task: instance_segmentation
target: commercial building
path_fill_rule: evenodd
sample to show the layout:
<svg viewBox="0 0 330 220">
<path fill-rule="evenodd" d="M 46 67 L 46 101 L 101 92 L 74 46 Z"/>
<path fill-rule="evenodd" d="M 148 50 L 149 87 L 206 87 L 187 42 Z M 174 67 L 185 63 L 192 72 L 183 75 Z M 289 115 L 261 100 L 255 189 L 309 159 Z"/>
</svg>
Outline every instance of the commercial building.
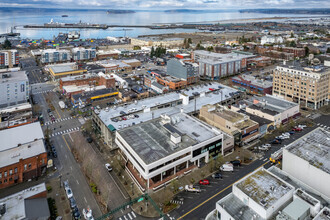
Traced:
<svg viewBox="0 0 330 220">
<path fill-rule="evenodd" d="M 283 38 L 281 36 L 265 35 L 261 38 L 261 45 L 268 44 L 282 44 L 283 42 Z"/>
<path fill-rule="evenodd" d="M 241 75 L 233 77 L 232 76 L 231 82 L 232 80 L 232 85 L 240 90 L 245 91 L 246 91 L 251 94 L 259 94 L 261 95 L 270 94 L 271 96 L 272 92 L 273 82 L 261 79 L 258 79 L 255 77 L 251 75 L 249 75 L 243 74 L 245 75 Z"/>
<path fill-rule="evenodd" d="M 330 132 L 324 129 L 319 127 L 293 142 L 289 145 L 283 149 L 283 154 L 282 167 L 283 171 L 287 173 L 301 181 L 302 181 L 312 188 L 320 192 L 330 198 L 330 190 L 329 186 L 330 180 L 330 157 L 329 153 L 330 149 Z"/>
<path fill-rule="evenodd" d="M 63 93 L 64 94 L 71 96 L 71 95 L 89 91 L 102 89 L 107 88 L 114 88 L 116 87 L 115 82 L 116 84 L 115 78 L 109 75 L 105 74 L 101 72 L 97 74 L 93 73 L 89 73 L 81 75 L 75 76 L 69 76 L 61 78 L 59 84 L 61 85 L 59 86 Z"/>
<path fill-rule="evenodd" d="M 96 63 L 106 69 L 106 73 L 119 73 L 117 74 L 131 72 L 133 69 L 131 65 L 125 63 L 121 60 L 100 60 L 102 61 L 97 61 Z"/>
<path fill-rule="evenodd" d="M 2 108 L 0 108 L 0 130 L 11 128 L 27 124 L 34 122 L 37 118 L 33 118 L 32 110 L 32 106 L 30 103 L 26 102 L 26 103 L 19 104 Z"/>
<path fill-rule="evenodd" d="M 116 50 L 98 50 L 96 54 L 98 60 L 107 59 L 109 58 L 118 59 L 120 52 Z"/>
<path fill-rule="evenodd" d="M 174 77 L 187 81 L 187 85 L 189 85 L 195 83 L 199 81 L 198 68 L 198 64 L 195 63 L 185 62 L 181 60 L 175 59 L 169 59 L 171 60 L 167 61 L 167 74 Z"/>
<path fill-rule="evenodd" d="M 16 66 L 18 66 L 19 62 L 19 54 L 17 50 L 1 50 L 0 53 L 0 67 L 3 68 L 12 68 Z"/>
<path fill-rule="evenodd" d="M 239 145 L 242 144 L 246 144 L 254 140 L 260 136 L 259 129 L 259 124 L 249 118 L 249 116 L 238 112 L 232 111 L 224 106 L 210 105 L 206 105 L 201 108 L 200 113 L 200 118 L 204 120 L 209 124 L 218 128 L 226 132 L 231 135 L 235 137 L 235 144 Z"/>
<path fill-rule="evenodd" d="M 306 52 L 305 48 L 301 48 L 289 47 L 282 47 L 281 50 L 282 51 L 286 53 L 291 53 L 295 56 L 293 57 L 305 57 L 306 53 Z"/>
<path fill-rule="evenodd" d="M 45 173 L 45 171 L 47 164 L 47 154 L 44 143 L 44 136 L 39 122 L 29 124 L 0 131 L 0 141 L 1 139 L 0 148 L 0 189 L 38 177 Z"/>
<path fill-rule="evenodd" d="M 209 79 L 214 80 L 233 75 L 239 73 L 247 67 L 247 59 L 254 57 L 254 55 L 249 55 L 238 53 L 231 53 L 223 54 L 210 52 L 202 50 L 197 50 L 193 52 L 193 60 L 199 64 L 199 72 L 200 76 Z"/>
<path fill-rule="evenodd" d="M 80 47 L 76 47 L 71 50 L 72 54 L 72 59 L 76 61 L 87 60 L 95 59 L 96 57 L 96 49 L 88 48 L 90 49 Z"/>
<path fill-rule="evenodd" d="M 183 46 L 184 40 L 183 38 L 165 38 L 149 37 L 145 37 L 143 38 L 130 38 L 131 45 L 138 46 L 152 46 L 156 47 L 161 46 L 166 48 L 170 48 L 179 47 Z"/>
<path fill-rule="evenodd" d="M 94 90 L 89 90 L 86 92 L 84 92 L 76 94 L 71 95 L 71 102 L 74 107 L 84 107 L 87 105 L 91 104 L 92 102 L 117 96 L 119 92 L 116 89 L 112 88 L 102 88 L 104 89 Z"/>
<path fill-rule="evenodd" d="M 122 60 L 122 62 L 126 64 L 131 66 L 132 70 L 136 69 L 140 67 L 141 67 L 141 61 L 140 61 L 136 59 L 130 59 L 126 60 Z"/>
<path fill-rule="evenodd" d="M 274 126 L 276 127 L 288 122 L 291 118 L 295 118 L 300 116 L 299 105 L 295 103 L 288 101 L 282 99 L 271 95 L 266 94 L 266 96 L 261 97 L 255 96 L 245 102 L 247 103 L 245 110 L 246 112 L 272 121 Z"/>
<path fill-rule="evenodd" d="M 232 104 L 241 99 L 244 94 L 232 88 L 214 82 L 210 84 L 194 87 L 194 90 L 190 89 L 183 91 L 180 93 L 173 92 L 164 94 L 135 101 L 129 104 L 120 106 L 120 105 L 115 108 L 104 109 L 99 111 L 93 111 L 92 116 L 93 123 L 96 129 L 103 137 L 105 142 L 109 147 L 113 147 L 112 140 L 113 142 L 113 135 L 114 131 L 143 122 L 160 117 L 163 114 L 173 114 L 183 111 L 188 114 L 198 112 L 203 105 L 220 103 L 224 105 Z M 121 120 L 124 116 L 128 118 L 127 120 Z M 137 115 L 138 117 L 131 118 L 131 115 Z"/>
<path fill-rule="evenodd" d="M 41 62 L 45 64 L 48 63 L 54 63 L 67 62 L 71 60 L 71 54 L 69 50 L 59 49 L 60 50 L 54 49 L 46 49 L 41 52 Z"/>
<path fill-rule="evenodd" d="M 207 163 L 210 158 L 228 151 L 225 143 L 229 143 L 230 150 L 232 149 L 233 141 L 229 142 L 229 136 L 202 123 L 196 119 L 182 112 L 171 115 L 161 115 L 161 117 L 122 129 L 116 132 L 116 137 L 115 142 L 119 147 L 128 163 L 128 171 L 133 179 L 140 184 L 141 189 L 156 189 L 166 182 L 167 182 L 179 175 L 183 174 L 194 167 L 198 166 L 202 163 Z"/>
<path fill-rule="evenodd" d="M 29 81 L 25 71 L 19 71 L 15 72 L 12 72 L 0 73 L 0 108 L 3 107 L 19 104 L 27 102 L 29 98 Z"/>
<path fill-rule="evenodd" d="M 50 213 L 48 204 L 47 199 L 47 191 L 45 182 L 40 184 L 23 190 L 19 192 L 0 199 L 0 211 L 2 220 L 10 220 L 15 219 L 19 220 L 24 219 L 34 219 L 43 220 L 50 219 Z"/>
<path fill-rule="evenodd" d="M 147 76 L 144 76 L 144 86 L 151 89 L 155 92 L 161 94 L 169 90 L 169 87 L 158 83 L 156 79 L 156 78 L 149 76 L 145 75 Z"/>
<path fill-rule="evenodd" d="M 298 103 L 302 106 L 313 109 L 317 109 L 323 106 L 328 104 L 328 100 L 330 99 L 330 68 L 321 66 L 315 67 L 304 67 L 281 65 L 283 66 L 277 66 L 273 74 L 273 95 L 280 97 L 286 100 Z"/>
<path fill-rule="evenodd" d="M 79 66 L 74 63 L 67 63 L 63 64 L 59 64 L 49 65 L 45 67 L 48 71 L 53 79 L 54 80 L 56 80 L 62 77 L 69 76 L 80 75 L 88 71 L 84 69 L 80 69 L 77 67 Z"/>
</svg>

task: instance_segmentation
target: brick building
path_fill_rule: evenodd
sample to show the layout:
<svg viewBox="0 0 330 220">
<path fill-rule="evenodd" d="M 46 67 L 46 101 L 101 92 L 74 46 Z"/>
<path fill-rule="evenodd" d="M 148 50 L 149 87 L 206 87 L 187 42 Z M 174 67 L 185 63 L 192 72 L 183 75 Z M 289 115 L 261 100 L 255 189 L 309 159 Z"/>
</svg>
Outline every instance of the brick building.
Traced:
<svg viewBox="0 0 330 220">
<path fill-rule="evenodd" d="M 47 154 L 44 143 L 44 136 L 39 122 L 0 131 L 0 139 L 2 140 L 0 144 L 0 189 L 41 176 L 45 171 L 47 164 Z"/>
<path fill-rule="evenodd" d="M 305 48 L 300 48 L 288 47 L 284 47 L 280 49 L 283 50 L 281 51 L 288 53 L 293 53 L 294 55 L 294 57 L 305 57 L 306 53 L 305 55 L 306 51 L 305 53 Z"/>
<path fill-rule="evenodd" d="M 241 90 L 248 91 L 249 93 L 256 94 L 263 94 L 261 95 L 270 94 L 271 96 L 272 92 L 272 89 L 273 83 L 270 81 L 265 80 L 261 79 L 257 79 L 256 77 L 249 75 L 240 75 L 242 76 L 237 76 L 232 78 L 232 84 L 236 87 L 237 87 Z"/>
</svg>

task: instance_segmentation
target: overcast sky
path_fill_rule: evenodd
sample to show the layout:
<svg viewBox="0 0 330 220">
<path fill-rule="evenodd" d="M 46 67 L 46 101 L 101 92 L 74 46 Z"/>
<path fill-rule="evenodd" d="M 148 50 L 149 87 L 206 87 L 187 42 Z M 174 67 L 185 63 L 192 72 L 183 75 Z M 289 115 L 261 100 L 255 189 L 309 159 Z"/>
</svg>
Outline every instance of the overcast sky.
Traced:
<svg viewBox="0 0 330 220">
<path fill-rule="evenodd" d="M 330 0 L 0 0 L 0 7 L 32 7 L 55 8 L 91 8 L 112 9 L 110 8 L 119 9 L 153 9 L 157 10 L 161 9 L 178 8 L 201 9 L 232 9 L 255 8 L 330 8 Z"/>
</svg>

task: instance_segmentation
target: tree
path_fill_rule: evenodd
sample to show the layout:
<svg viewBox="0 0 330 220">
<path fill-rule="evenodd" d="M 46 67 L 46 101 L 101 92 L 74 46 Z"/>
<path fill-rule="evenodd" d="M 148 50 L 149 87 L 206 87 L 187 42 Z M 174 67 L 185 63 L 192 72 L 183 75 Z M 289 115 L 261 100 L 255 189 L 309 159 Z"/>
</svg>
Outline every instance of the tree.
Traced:
<svg viewBox="0 0 330 220">
<path fill-rule="evenodd" d="M 292 31 L 290 37 L 293 38 L 294 38 L 294 33 L 293 35 Z"/>
<path fill-rule="evenodd" d="M 327 49 L 326 53 L 330 53 L 330 48 L 327 48 Z M 307 48 L 308 48 L 308 47 L 307 46 Z"/>
<path fill-rule="evenodd" d="M 178 180 L 177 179 L 173 179 L 171 182 L 171 188 L 173 189 L 173 193 L 176 193 L 177 192 L 179 187 Z"/>
<path fill-rule="evenodd" d="M 309 47 L 307 45 L 305 48 L 305 55 L 308 56 L 309 54 Z M 330 51 L 330 50 L 329 51 L 330 47 L 329 49 L 328 47 L 329 53 Z"/>
<path fill-rule="evenodd" d="M 6 49 L 11 49 L 12 46 L 10 41 L 7 39 L 4 41 L 3 48 Z"/>
<path fill-rule="evenodd" d="M 155 54 L 155 51 L 153 45 L 151 49 L 150 55 L 151 59 Z"/>
<path fill-rule="evenodd" d="M 291 47 L 296 47 L 297 46 L 295 42 L 296 41 L 291 41 L 289 45 Z"/>
<path fill-rule="evenodd" d="M 209 51 L 213 51 L 214 48 L 211 46 L 210 46 L 206 49 Z"/>
<path fill-rule="evenodd" d="M 192 39 L 190 38 L 188 38 L 188 43 L 191 44 L 192 43 Z"/>
</svg>

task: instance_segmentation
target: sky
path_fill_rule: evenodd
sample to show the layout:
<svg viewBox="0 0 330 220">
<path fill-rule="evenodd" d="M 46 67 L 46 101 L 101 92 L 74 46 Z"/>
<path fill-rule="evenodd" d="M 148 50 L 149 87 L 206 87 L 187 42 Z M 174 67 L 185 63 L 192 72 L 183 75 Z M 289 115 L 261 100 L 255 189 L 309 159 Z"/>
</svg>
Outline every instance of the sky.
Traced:
<svg viewBox="0 0 330 220">
<path fill-rule="evenodd" d="M 178 8 L 183 9 L 187 8 L 190 9 L 233 9 L 256 8 L 330 8 L 330 0 L 0 0 L 0 7 L 21 7 L 54 8 L 81 8 L 90 9 L 94 8 L 105 9 L 146 9 L 153 10 Z"/>
</svg>

